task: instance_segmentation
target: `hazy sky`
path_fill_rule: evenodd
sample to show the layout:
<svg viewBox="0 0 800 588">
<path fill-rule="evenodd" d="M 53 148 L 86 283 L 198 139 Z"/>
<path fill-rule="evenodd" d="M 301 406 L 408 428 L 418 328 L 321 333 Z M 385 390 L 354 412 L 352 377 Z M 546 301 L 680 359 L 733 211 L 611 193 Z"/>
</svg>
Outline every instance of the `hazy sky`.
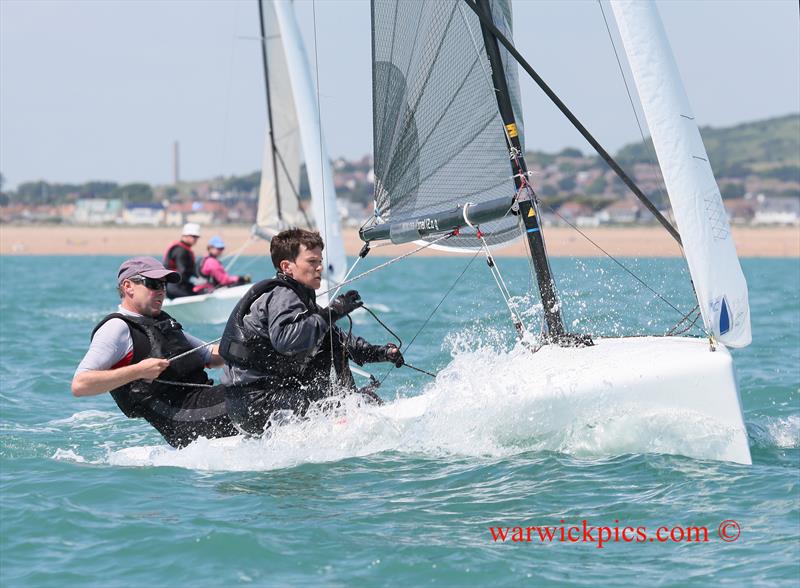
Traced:
<svg viewBox="0 0 800 588">
<path fill-rule="evenodd" d="M 0 170 L 9 186 L 32 180 L 79 183 L 91 180 L 170 182 L 172 142 L 180 140 L 182 179 L 196 179 L 253 172 L 260 167 L 266 117 L 255 0 L 88 0 L 0 0 Z M 722 0 L 688 1 L 660 1 L 658 5 L 699 124 L 719 126 L 800 111 L 800 15 L 796 0 Z M 516 46 L 609 151 L 640 138 L 598 3 L 594 0 L 517 0 L 514 5 Z M 330 155 L 356 158 L 371 152 L 370 8 L 367 0 L 297 0 L 296 9 L 312 66 L 319 74 L 322 120 Z M 530 81 L 523 80 L 527 148 L 555 150 L 568 146 L 589 147 Z"/>
</svg>

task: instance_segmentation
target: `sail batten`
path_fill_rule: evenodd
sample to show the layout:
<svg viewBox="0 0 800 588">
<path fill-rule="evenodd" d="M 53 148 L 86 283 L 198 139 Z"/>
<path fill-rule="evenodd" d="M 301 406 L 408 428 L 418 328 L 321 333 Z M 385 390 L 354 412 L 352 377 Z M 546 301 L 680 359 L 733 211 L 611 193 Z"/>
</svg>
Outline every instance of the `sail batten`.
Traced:
<svg viewBox="0 0 800 588">
<path fill-rule="evenodd" d="M 491 82 L 487 77 L 487 57 L 484 46 L 475 42 L 481 31 L 477 17 L 461 5 L 462 0 L 443 0 L 435 2 L 398 2 L 394 0 L 375 0 L 372 7 L 373 45 L 373 115 L 375 166 L 375 196 L 376 216 L 385 223 L 412 223 L 431 216 L 443 215 L 449 218 L 451 212 L 466 205 L 506 199 L 507 207 L 497 207 L 498 217 L 484 221 L 480 228 L 491 245 L 506 243 L 520 237 L 516 216 L 506 214 L 516 194 L 504 129 Z M 511 32 L 511 13 L 507 0 L 493 0 L 493 15 L 505 31 Z M 506 75 L 515 109 L 520 105 L 516 64 L 504 56 L 509 71 Z M 474 232 L 465 231 L 447 242 L 449 248 L 472 248 L 478 244 Z"/>
<path fill-rule="evenodd" d="M 674 58 L 656 7 L 652 2 L 613 0 L 612 7 L 662 172 L 684 249 L 706 330 L 722 343 L 732 347 L 744 347 L 751 342 L 750 316 L 747 285 L 736 253 L 726 212 Z"/>
</svg>

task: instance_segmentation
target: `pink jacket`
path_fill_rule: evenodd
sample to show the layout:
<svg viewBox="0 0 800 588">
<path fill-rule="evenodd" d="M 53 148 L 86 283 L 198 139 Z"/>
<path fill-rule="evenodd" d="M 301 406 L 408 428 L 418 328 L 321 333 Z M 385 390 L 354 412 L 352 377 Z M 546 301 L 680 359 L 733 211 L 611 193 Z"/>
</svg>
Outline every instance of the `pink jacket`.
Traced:
<svg viewBox="0 0 800 588">
<path fill-rule="evenodd" d="M 209 283 L 195 287 L 195 292 L 208 291 L 213 290 L 214 287 L 231 285 L 239 283 L 239 276 L 228 274 L 218 259 L 207 255 L 202 261 L 199 270 L 200 277 L 205 277 Z"/>
</svg>

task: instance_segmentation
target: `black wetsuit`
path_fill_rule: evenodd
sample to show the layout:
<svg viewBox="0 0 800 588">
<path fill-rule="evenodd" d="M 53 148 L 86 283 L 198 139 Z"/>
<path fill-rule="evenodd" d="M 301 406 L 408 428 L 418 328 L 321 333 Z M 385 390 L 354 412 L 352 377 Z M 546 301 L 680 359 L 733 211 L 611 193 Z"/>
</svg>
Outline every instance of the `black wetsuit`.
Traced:
<svg viewBox="0 0 800 588">
<path fill-rule="evenodd" d="M 290 410 L 296 415 L 304 415 L 312 403 L 342 391 L 357 391 L 347 361 L 351 359 L 360 365 L 367 362 L 385 361 L 383 347 L 372 345 L 360 337 L 351 337 L 328 323 L 328 315 L 317 306 L 315 291 L 279 273 L 277 278 L 258 282 L 237 305 L 230 317 L 220 344 L 220 353 L 226 361 L 223 377 L 231 420 L 241 431 L 255 435 L 262 434 L 268 425 L 270 416 L 277 410 Z M 335 372 L 337 389 L 333 389 L 331 378 L 332 368 Z M 365 399 L 375 401 L 368 394 Z"/>
<path fill-rule="evenodd" d="M 193 288 L 192 279 L 196 276 L 195 257 L 193 252 L 189 246 L 181 241 L 174 241 L 167 249 L 164 255 L 164 266 L 179 273 L 181 278 L 180 283 L 168 283 L 166 293 L 168 298 L 172 299 L 182 297 L 195 295 Z"/>
<path fill-rule="evenodd" d="M 206 374 L 201 353 L 195 352 L 175 361 L 151 383 L 139 379 L 111 391 L 112 396 L 123 413 L 130 418 L 143 418 L 162 434 L 169 444 L 175 447 L 184 447 L 199 437 L 213 438 L 233 436 L 239 433 L 228 418 L 223 385 L 212 386 Z M 94 329 L 91 336 L 107 321 L 114 317 L 127 322 L 133 342 L 133 357 L 130 363 L 134 364 L 148 357 L 169 358 L 193 348 L 184 335 L 180 325 L 166 313 L 162 312 L 157 318 L 137 317 L 119 313 L 113 313 L 105 317 Z"/>
</svg>

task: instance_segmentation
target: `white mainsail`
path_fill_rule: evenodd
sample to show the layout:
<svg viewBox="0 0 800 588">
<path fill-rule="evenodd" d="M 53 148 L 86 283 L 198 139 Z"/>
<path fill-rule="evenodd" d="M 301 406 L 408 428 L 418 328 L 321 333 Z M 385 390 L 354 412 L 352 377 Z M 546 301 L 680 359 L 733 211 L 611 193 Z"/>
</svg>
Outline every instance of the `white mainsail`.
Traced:
<svg viewBox="0 0 800 588">
<path fill-rule="evenodd" d="M 313 220 L 325 243 L 324 257 L 325 265 L 324 277 L 334 282 L 341 282 L 346 272 L 346 259 L 340 227 L 333 176 L 323 138 L 316 96 L 308 62 L 291 3 L 277 1 L 264 3 L 270 8 L 265 14 L 274 14 L 276 24 L 281 36 L 285 70 L 288 74 L 288 84 L 284 84 L 283 91 L 292 94 L 296 117 L 299 122 L 299 134 L 311 193 Z"/>
<path fill-rule="evenodd" d="M 736 253 L 726 212 L 672 52 L 655 4 L 649 1 L 612 0 L 611 4 L 632 72 L 662 172 L 684 248 L 706 330 L 722 343 L 732 347 L 744 347 L 751 342 L 750 316 L 747 285 Z"/>
</svg>

